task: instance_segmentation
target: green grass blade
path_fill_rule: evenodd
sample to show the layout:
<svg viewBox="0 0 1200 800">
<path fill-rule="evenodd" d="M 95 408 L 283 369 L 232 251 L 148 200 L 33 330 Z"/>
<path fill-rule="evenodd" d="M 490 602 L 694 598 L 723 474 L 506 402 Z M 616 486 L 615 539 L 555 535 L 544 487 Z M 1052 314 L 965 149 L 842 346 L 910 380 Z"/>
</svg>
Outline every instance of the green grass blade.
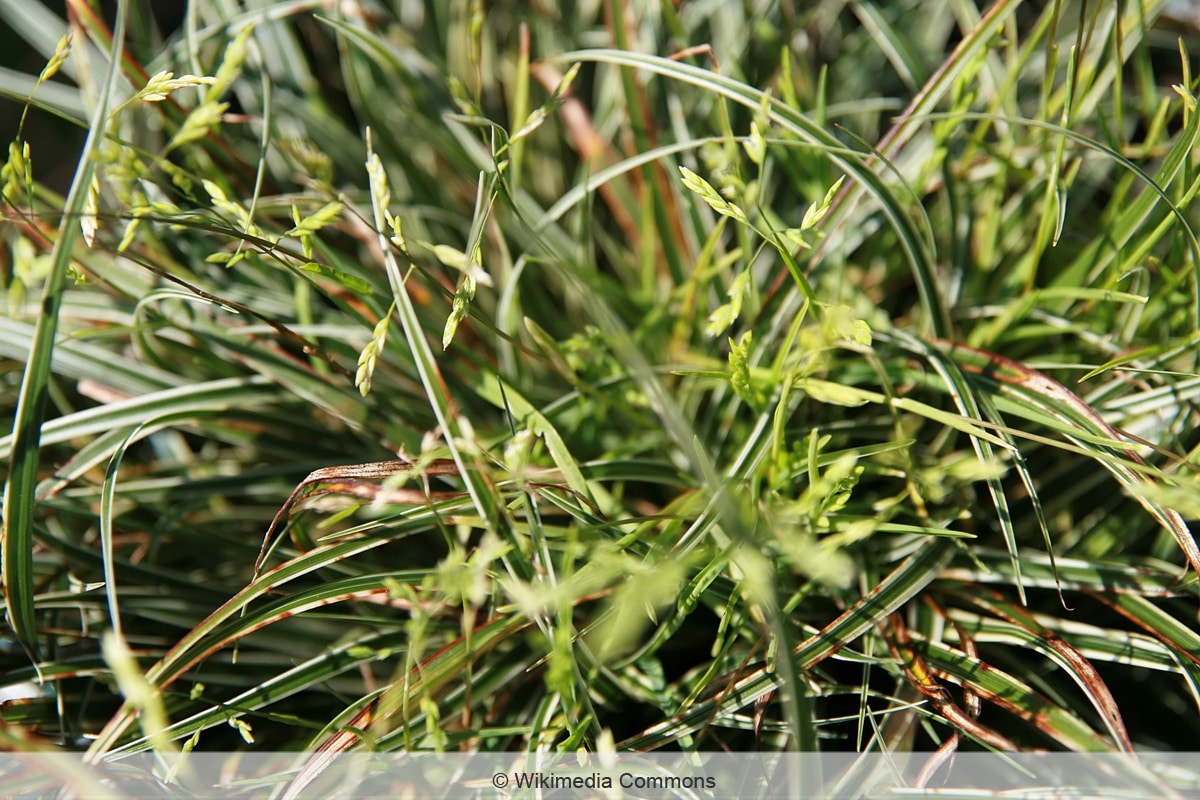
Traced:
<svg viewBox="0 0 1200 800">
<path fill-rule="evenodd" d="M 2 523 L 3 583 L 8 620 L 18 638 L 36 656 L 39 650 L 33 586 L 33 532 L 36 502 L 35 492 L 38 476 L 40 436 L 63 293 L 75 243 L 80 231 L 77 222 L 83 213 L 107 126 L 112 94 L 116 87 L 129 3 L 119 1 L 115 26 L 116 34 L 109 55 L 109 64 L 93 114 L 88 136 L 65 202 L 65 212 L 54 242 L 53 261 L 44 287 L 42 304 L 19 392 L 12 436 L 11 469 L 5 485 Z"/>
</svg>

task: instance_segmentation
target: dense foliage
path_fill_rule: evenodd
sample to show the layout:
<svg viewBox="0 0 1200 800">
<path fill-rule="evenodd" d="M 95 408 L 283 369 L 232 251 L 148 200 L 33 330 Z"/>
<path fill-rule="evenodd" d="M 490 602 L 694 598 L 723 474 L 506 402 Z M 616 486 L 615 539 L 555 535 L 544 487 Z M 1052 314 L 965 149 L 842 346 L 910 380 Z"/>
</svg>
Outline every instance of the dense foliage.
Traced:
<svg viewBox="0 0 1200 800">
<path fill-rule="evenodd" d="M 386 2 L 188 3 L 182 20 L 154 19 L 148 2 L 117 2 L 115 18 L 73 0 L 64 19 L 36 2 L 0 2 L 13 45 L 2 86 L 12 142 L 3 171 L 1 347 L 4 601 L 10 628 L 0 635 L 4 747 L 269 749 L 880 748 L 1200 749 L 1196 549 L 1200 311 L 1196 82 L 1189 69 L 1198 23 L 1154 0 L 1119 3 L 915 3 Z M 260 570 L 262 537 L 290 491 L 318 469 L 276 527 Z"/>
</svg>

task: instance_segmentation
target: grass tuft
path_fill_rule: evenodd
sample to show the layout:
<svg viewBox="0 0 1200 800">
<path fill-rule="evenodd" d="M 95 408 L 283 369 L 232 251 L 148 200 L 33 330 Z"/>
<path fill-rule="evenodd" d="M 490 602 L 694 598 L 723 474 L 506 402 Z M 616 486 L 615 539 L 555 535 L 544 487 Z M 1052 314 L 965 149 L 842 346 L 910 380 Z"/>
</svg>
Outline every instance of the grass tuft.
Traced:
<svg viewBox="0 0 1200 800">
<path fill-rule="evenodd" d="M 62 20 L 40 3 L 0 3 L 0 18 L 27 52 L 0 72 L 0 101 L 13 111 L 3 168 L 0 347 L 4 613 L 0 665 L 6 747 L 50 743 L 103 756 L 149 750 L 596 750 L 1200 749 L 1195 692 L 1200 303 L 1195 31 L 1157 0 L 1117 4 L 856 3 L 840 11 L 770 3 L 750 16 L 731 4 L 586 3 L 569 16 L 543 3 L 409 3 L 395 11 L 349 3 L 186 4 L 177 20 L 123 0 L 112 20 L 76 1 Z"/>
</svg>

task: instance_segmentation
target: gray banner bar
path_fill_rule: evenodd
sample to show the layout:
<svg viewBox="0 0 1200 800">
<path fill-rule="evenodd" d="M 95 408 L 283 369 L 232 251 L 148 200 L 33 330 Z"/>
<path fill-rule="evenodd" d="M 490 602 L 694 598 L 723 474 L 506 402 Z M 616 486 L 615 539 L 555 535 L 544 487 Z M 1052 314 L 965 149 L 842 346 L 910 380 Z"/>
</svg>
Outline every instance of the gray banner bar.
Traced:
<svg viewBox="0 0 1200 800">
<path fill-rule="evenodd" d="M 196 753 L 184 755 L 138 754 L 114 761 L 87 764 L 81 756 L 62 753 L 0 754 L 0 794 L 6 797 L 157 798 L 445 798 L 452 800 L 472 798 L 735 798 L 742 800 L 778 798 L 883 798 L 924 796 L 995 797 L 1179 797 L 1200 799 L 1200 754 L 958 754 L 944 760 L 929 753 L 800 755 L 796 754 L 524 754 L 520 753 L 436 754 L 276 754 Z"/>
</svg>

